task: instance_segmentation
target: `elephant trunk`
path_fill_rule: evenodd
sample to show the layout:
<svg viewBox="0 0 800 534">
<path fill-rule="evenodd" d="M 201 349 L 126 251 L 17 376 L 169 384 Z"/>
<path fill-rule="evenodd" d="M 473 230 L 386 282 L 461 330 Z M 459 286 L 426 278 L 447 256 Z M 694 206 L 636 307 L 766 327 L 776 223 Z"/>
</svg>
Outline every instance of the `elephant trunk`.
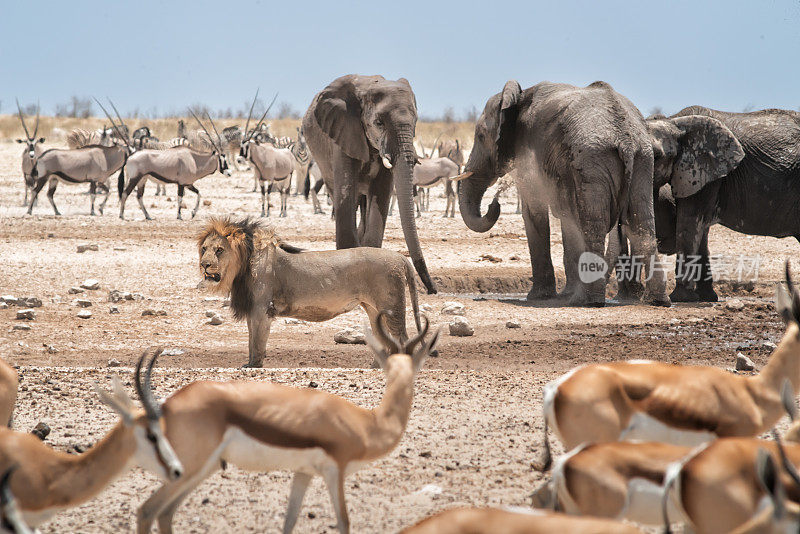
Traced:
<svg viewBox="0 0 800 534">
<path fill-rule="evenodd" d="M 458 195 L 460 212 L 467 227 L 476 232 L 488 232 L 498 220 L 500 213 L 500 207 L 498 197 L 494 198 L 489 206 L 486 214 L 481 217 L 480 210 L 482 198 L 491 183 L 491 177 L 485 172 L 472 173 L 469 177 L 459 182 Z"/>
<path fill-rule="evenodd" d="M 398 149 L 392 170 L 402 228 L 409 253 L 414 266 L 429 294 L 435 294 L 437 291 L 428 271 L 422 252 L 416 227 L 412 194 L 413 165 L 416 161 L 416 154 L 413 144 L 413 136 L 410 132 L 400 131 L 397 138 Z"/>
</svg>

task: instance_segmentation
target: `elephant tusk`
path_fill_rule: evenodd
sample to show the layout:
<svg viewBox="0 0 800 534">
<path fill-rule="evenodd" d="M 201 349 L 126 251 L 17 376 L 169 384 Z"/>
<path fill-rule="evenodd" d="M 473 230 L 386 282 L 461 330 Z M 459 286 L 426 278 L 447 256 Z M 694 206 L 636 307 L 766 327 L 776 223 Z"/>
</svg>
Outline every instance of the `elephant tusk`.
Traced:
<svg viewBox="0 0 800 534">
<path fill-rule="evenodd" d="M 470 178 L 473 174 L 473 173 L 474 172 L 470 171 L 459 175 L 452 178 L 450 179 L 453 181 L 459 181 Z"/>
<path fill-rule="evenodd" d="M 392 165 L 388 158 L 385 156 L 382 157 L 382 162 L 385 168 L 387 169 L 391 169 L 392 167 Z"/>
</svg>

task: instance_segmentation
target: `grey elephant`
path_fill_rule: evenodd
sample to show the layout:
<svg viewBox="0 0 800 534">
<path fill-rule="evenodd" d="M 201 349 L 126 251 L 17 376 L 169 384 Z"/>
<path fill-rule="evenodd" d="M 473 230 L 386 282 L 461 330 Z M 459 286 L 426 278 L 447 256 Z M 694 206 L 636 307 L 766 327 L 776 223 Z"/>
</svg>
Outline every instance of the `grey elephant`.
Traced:
<svg viewBox="0 0 800 534">
<path fill-rule="evenodd" d="M 346 75 L 337 79 L 315 96 L 304 117 L 302 129 L 314 159 L 320 167 L 326 186 L 333 194 L 337 249 L 361 246 L 381 247 L 393 184 L 397 194 L 402 228 L 412 262 L 428 292 L 432 295 L 436 290 L 424 260 L 415 223 L 412 193 L 412 170 L 418 159 L 413 143 L 417 118 L 416 99 L 408 81 L 402 78 L 396 81 L 387 80 L 381 76 Z M 357 208 L 361 216 L 358 228 L 356 224 Z"/>
<path fill-rule="evenodd" d="M 487 189 L 501 176 L 510 172 L 515 178 L 522 200 L 523 216 L 531 258 L 533 283 L 528 300 L 556 296 L 555 278 L 550 252 L 549 208 L 560 220 L 563 236 L 566 285 L 562 293 L 573 304 L 600 306 L 605 304 L 605 278 L 583 268 L 597 267 L 597 260 L 603 259 L 606 234 L 620 221 L 629 231 L 634 252 L 652 260 L 644 262 L 644 272 L 648 279 L 644 301 L 658 305 L 669 305 L 663 269 L 652 268 L 659 264 L 653 210 L 653 153 L 649 134 L 643 116 L 632 103 L 604 82 L 596 82 L 584 88 L 544 81 L 523 91 L 517 81 L 508 81 L 502 91 L 489 99 L 476 125 L 473 148 L 460 181 L 458 197 L 462 219 L 472 231 L 486 232 L 495 224 L 501 212 L 496 195 L 485 215 L 481 216 L 481 201 Z"/>
<path fill-rule="evenodd" d="M 653 135 L 656 158 L 654 185 L 659 194 L 656 200 L 656 224 L 660 251 L 678 255 L 676 262 L 676 286 L 670 297 L 676 301 L 717 301 L 718 297 L 713 288 L 709 258 L 708 235 L 710 226 L 718 223 L 744 234 L 778 237 L 793 236 L 800 241 L 800 219 L 797 215 L 797 207 L 800 203 L 800 112 L 772 109 L 747 113 L 729 113 L 691 105 L 671 117 L 655 116 L 646 121 Z M 683 172 L 693 177 L 689 187 L 678 180 Z M 699 146 L 692 157 L 687 157 L 688 148 Z"/>
</svg>

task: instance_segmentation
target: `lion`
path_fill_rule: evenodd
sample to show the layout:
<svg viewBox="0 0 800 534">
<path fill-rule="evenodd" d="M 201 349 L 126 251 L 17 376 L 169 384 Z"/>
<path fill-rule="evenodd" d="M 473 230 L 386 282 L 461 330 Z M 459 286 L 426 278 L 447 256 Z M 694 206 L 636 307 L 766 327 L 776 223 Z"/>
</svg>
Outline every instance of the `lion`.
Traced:
<svg viewBox="0 0 800 534">
<path fill-rule="evenodd" d="M 405 289 L 409 290 L 417 332 L 421 329 L 415 273 L 409 261 L 400 253 L 383 249 L 366 247 L 327 251 L 306 251 L 283 242 L 271 227 L 263 226 L 257 219 L 247 218 L 237 221 L 227 218 L 212 218 L 198 237 L 199 265 L 207 286 L 211 291 L 225 295 L 229 294 L 234 318 L 247 320 L 249 339 L 249 360 L 245 367 L 261 367 L 266 353 L 266 346 L 271 324 L 275 317 L 289 317 L 312 322 L 323 322 L 360 306 L 366 311 L 373 331 L 377 331 L 378 313 L 383 310 L 389 312 L 386 322 L 387 330 L 397 339 L 407 340 L 405 313 L 406 308 Z"/>
</svg>

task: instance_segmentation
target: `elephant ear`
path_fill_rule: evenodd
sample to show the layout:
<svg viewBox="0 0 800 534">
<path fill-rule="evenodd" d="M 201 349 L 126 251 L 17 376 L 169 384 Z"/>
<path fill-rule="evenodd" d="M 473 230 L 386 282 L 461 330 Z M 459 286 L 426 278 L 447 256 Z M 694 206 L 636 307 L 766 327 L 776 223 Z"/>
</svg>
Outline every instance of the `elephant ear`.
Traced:
<svg viewBox="0 0 800 534">
<path fill-rule="evenodd" d="M 724 177 L 736 167 L 744 157 L 744 150 L 732 132 L 721 122 L 710 117 L 694 115 L 674 118 L 669 120 L 680 132 L 676 141 L 680 147 L 678 158 L 674 163 L 670 182 L 675 198 L 685 198 L 698 192 L 707 184 Z"/>
<path fill-rule="evenodd" d="M 357 94 L 355 86 L 351 78 L 341 78 L 334 81 L 319 94 L 314 112 L 314 116 L 322 131 L 336 143 L 349 157 L 362 161 L 369 161 L 369 146 L 362 122 L 362 108 L 360 99 Z"/>
<path fill-rule="evenodd" d="M 505 85 L 501 94 L 496 137 L 500 167 L 502 169 L 510 158 L 512 151 L 514 139 L 514 131 L 519 109 L 518 106 L 522 92 L 520 84 L 515 80 L 509 80 Z"/>
</svg>

